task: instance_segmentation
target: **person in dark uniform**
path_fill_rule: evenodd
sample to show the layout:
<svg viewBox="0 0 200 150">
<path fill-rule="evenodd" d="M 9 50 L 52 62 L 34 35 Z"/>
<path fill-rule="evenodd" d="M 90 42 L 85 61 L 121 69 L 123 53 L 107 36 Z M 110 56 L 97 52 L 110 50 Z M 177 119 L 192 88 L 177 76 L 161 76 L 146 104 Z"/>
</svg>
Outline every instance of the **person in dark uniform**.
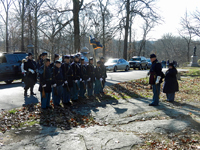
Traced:
<svg viewBox="0 0 200 150">
<path fill-rule="evenodd" d="M 153 89 L 153 99 L 152 103 L 149 104 L 149 106 L 155 106 L 159 105 L 159 101 L 160 89 L 160 85 L 162 81 L 162 67 L 161 63 L 159 63 L 157 59 L 155 54 L 151 54 L 150 57 L 150 59 L 152 63 L 150 70 L 149 74 L 150 72 L 149 84 L 151 84 Z"/>
<path fill-rule="evenodd" d="M 100 67 L 101 62 L 99 61 L 98 60 L 97 65 L 95 69 L 95 85 L 94 94 L 98 96 L 100 93 L 100 91 L 103 85 L 102 84 L 103 80 L 102 75 L 102 69 Z"/>
<path fill-rule="evenodd" d="M 24 63 L 24 69 L 26 72 L 26 82 L 24 90 L 24 96 L 27 96 L 27 91 L 30 87 L 30 95 L 36 95 L 33 91 L 34 86 L 37 80 L 37 76 L 36 71 L 37 68 L 36 63 L 37 62 L 33 61 L 33 58 L 31 53 L 28 53 L 28 58 L 27 62 Z"/>
<path fill-rule="evenodd" d="M 73 101 L 77 101 L 78 99 L 78 95 L 80 87 L 80 68 L 78 63 L 79 61 L 79 59 L 77 55 L 74 56 L 74 61 L 71 65 L 73 72 L 73 90 L 72 99 Z"/>
<path fill-rule="evenodd" d="M 101 64 L 100 63 L 100 67 L 102 71 L 102 77 L 103 81 L 102 82 L 102 86 L 100 92 L 102 94 L 104 94 L 103 90 L 105 86 L 107 76 L 105 64 L 104 66 L 105 61 L 103 56 L 102 58 L 101 56 L 100 60 Z"/>
<path fill-rule="evenodd" d="M 61 62 L 57 60 L 56 62 L 55 60 L 55 63 L 52 68 L 52 95 L 54 106 L 55 107 L 60 106 L 60 101 L 63 95 L 63 91 L 64 81 L 63 75 L 61 67 Z"/>
<path fill-rule="evenodd" d="M 66 55 L 63 58 L 64 61 L 61 67 L 62 69 L 63 76 L 64 80 L 63 93 L 63 104 L 67 106 L 70 106 L 71 105 L 70 100 L 73 89 L 73 72 L 72 68 L 70 64 L 70 56 Z"/>
<path fill-rule="evenodd" d="M 95 75 L 95 71 L 93 63 L 93 57 L 90 57 L 89 59 L 89 63 L 86 68 L 88 80 L 87 78 L 87 91 L 88 93 L 87 94 L 89 98 L 92 98 L 94 89 Z"/>
<path fill-rule="evenodd" d="M 40 67 L 44 65 L 44 61 L 47 57 L 47 52 L 43 52 L 41 55 L 41 58 L 37 65 L 37 68 L 40 69 Z"/>
<path fill-rule="evenodd" d="M 173 63 L 170 63 L 168 67 L 170 68 L 166 71 L 165 75 L 165 79 L 163 87 L 163 93 L 166 93 L 167 101 L 170 102 L 174 102 L 175 95 L 176 94 L 174 93 L 179 91 L 178 81 L 177 80 L 176 74 L 177 76 L 177 70 L 174 65 Z"/>
<path fill-rule="evenodd" d="M 70 57 L 70 64 L 74 62 L 74 56 L 72 54 Z"/>
<path fill-rule="evenodd" d="M 52 88 L 51 89 L 52 83 L 52 72 L 50 66 L 49 68 L 50 64 L 50 59 L 47 58 L 46 60 L 45 58 L 44 65 L 40 67 L 39 71 L 40 83 L 39 90 L 41 94 L 41 107 L 42 109 L 51 108 L 50 104 L 50 100 Z"/>
<path fill-rule="evenodd" d="M 87 76 L 87 72 L 86 67 L 84 60 L 84 57 L 81 57 L 80 70 L 81 74 L 80 72 L 80 94 L 79 94 L 81 98 L 87 98 L 85 97 L 86 89 Z"/>
<path fill-rule="evenodd" d="M 57 60 L 59 60 L 59 55 L 57 54 L 54 55 L 54 60 L 53 61 L 50 65 L 51 69 L 52 68 Z"/>
</svg>

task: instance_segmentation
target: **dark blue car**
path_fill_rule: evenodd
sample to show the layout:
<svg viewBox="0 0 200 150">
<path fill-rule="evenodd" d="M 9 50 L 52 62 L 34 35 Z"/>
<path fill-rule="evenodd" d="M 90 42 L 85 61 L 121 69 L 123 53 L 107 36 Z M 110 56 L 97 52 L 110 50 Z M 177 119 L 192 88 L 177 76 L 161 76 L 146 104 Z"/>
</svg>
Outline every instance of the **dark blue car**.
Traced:
<svg viewBox="0 0 200 150">
<path fill-rule="evenodd" d="M 0 53 L 0 81 L 4 81 L 8 84 L 12 83 L 13 80 L 21 79 L 22 77 L 21 69 L 21 65 L 22 59 L 23 59 L 28 55 L 25 53 Z"/>
</svg>

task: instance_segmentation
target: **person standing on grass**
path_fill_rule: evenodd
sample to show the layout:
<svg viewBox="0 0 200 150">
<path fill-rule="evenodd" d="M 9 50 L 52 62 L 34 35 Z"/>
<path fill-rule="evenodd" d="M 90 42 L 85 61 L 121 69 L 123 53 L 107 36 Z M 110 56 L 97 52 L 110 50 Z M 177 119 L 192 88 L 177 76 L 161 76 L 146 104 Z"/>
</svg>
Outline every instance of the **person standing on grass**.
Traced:
<svg viewBox="0 0 200 150">
<path fill-rule="evenodd" d="M 165 79 L 163 89 L 163 93 L 166 93 L 167 101 L 170 102 L 174 102 L 175 94 L 175 92 L 179 91 L 179 88 L 177 79 L 176 74 L 177 76 L 177 69 L 175 68 L 173 63 L 170 63 L 168 67 L 170 68 L 166 71 L 165 75 Z"/>
<path fill-rule="evenodd" d="M 99 96 L 101 88 L 102 88 L 102 84 L 103 80 L 102 75 L 102 69 L 100 67 L 101 62 L 99 61 L 98 60 L 97 65 L 95 69 L 95 87 L 94 92 L 95 96 Z"/>
<path fill-rule="evenodd" d="M 150 84 L 152 85 L 153 91 L 153 99 L 152 103 L 149 104 L 149 106 L 158 106 L 159 104 L 160 87 L 160 85 L 162 81 L 162 67 L 161 63 L 159 63 L 157 59 L 155 54 L 151 54 L 150 57 L 151 63 L 152 61 L 152 66 L 151 66 L 149 74 L 150 74 L 149 83 Z"/>
</svg>

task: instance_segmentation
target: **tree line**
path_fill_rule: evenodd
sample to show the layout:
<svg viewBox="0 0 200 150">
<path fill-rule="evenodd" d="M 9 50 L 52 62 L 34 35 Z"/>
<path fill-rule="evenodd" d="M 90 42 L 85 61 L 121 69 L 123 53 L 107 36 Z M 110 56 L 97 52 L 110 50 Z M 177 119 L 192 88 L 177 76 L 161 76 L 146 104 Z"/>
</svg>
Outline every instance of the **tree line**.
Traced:
<svg viewBox="0 0 200 150">
<path fill-rule="evenodd" d="M 53 58 L 53 54 L 57 53 L 61 55 L 66 54 L 73 54 L 79 52 L 84 45 L 90 49 L 91 57 L 93 53 L 92 47 L 89 43 L 89 36 L 91 35 L 101 42 L 103 46 L 102 50 L 98 48 L 95 52 L 97 56 L 112 57 L 122 57 L 127 60 L 136 55 L 142 55 L 148 57 L 150 53 L 154 52 L 162 59 L 176 60 L 180 63 L 189 62 L 193 47 L 200 42 L 194 40 L 194 37 L 199 37 L 200 35 L 199 27 L 200 23 L 200 13 L 197 9 L 195 12 L 186 12 L 180 20 L 180 23 L 182 27 L 179 31 L 179 36 L 174 36 L 170 34 L 163 35 L 161 39 L 154 41 L 147 38 L 150 31 L 157 25 L 163 23 L 163 21 L 156 6 L 156 0 L 93 0 L 89 1 L 83 0 L 68 0 L 70 1 L 52 0 L 0 0 L 0 51 L 5 52 L 14 52 L 18 51 L 25 52 L 32 52 L 36 58 L 42 51 L 47 51 Z M 141 27 L 142 31 L 141 39 L 136 39 L 136 27 Z M 34 48 L 28 49 L 28 45 L 34 45 Z M 141 19 L 138 25 L 136 20 Z"/>
</svg>

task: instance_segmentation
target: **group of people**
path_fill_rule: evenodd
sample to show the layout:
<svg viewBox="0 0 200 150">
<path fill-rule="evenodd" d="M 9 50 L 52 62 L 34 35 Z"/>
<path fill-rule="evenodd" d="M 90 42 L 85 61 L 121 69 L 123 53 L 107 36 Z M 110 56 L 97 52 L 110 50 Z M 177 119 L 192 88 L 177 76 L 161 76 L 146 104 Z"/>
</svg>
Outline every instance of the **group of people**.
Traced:
<svg viewBox="0 0 200 150">
<path fill-rule="evenodd" d="M 179 89 L 177 78 L 176 76 L 178 72 L 177 73 L 176 64 L 172 63 L 169 62 L 167 66 L 168 66 L 168 69 L 165 74 L 162 71 L 162 66 L 160 62 L 158 62 L 158 61 L 155 54 L 151 54 L 150 57 L 150 61 L 151 59 L 152 64 L 151 68 L 148 74 L 149 76 L 150 74 L 149 80 L 149 84 L 153 85 L 152 86 L 153 92 L 153 101 L 148 105 L 151 106 L 155 106 L 159 105 L 159 104 L 160 86 L 164 78 L 163 91 L 165 94 L 166 92 L 167 101 L 170 102 L 174 102 L 175 94 Z"/>
<path fill-rule="evenodd" d="M 41 96 L 41 105 L 42 109 L 51 108 L 50 104 L 51 94 L 53 101 L 54 107 L 59 107 L 62 99 L 63 106 L 70 106 L 71 104 L 70 100 L 73 101 L 78 101 L 79 98 L 85 99 L 87 91 L 87 97 L 92 98 L 96 95 L 104 94 L 103 89 L 104 88 L 107 76 L 106 72 L 106 68 L 104 65 L 104 59 L 102 56 L 97 63 L 96 67 L 94 66 L 92 57 L 89 58 L 89 64 L 86 64 L 84 58 L 79 55 L 70 56 L 66 55 L 62 57 L 62 63 L 59 58 L 60 58 L 58 54 L 55 54 L 54 59 L 51 64 L 50 59 L 47 58 L 47 54 L 48 53 L 44 52 L 40 55 L 40 59 L 36 62 L 34 61 L 31 53 L 28 54 L 27 61 L 24 62 L 23 68 L 26 75 L 26 79 L 24 81 L 25 85 L 24 90 L 24 96 L 27 96 L 27 91 L 30 87 L 30 95 L 36 95 L 33 91 L 34 86 L 37 81 L 37 78 L 39 78 L 39 85 L 40 83 L 39 89 Z"/>
</svg>

